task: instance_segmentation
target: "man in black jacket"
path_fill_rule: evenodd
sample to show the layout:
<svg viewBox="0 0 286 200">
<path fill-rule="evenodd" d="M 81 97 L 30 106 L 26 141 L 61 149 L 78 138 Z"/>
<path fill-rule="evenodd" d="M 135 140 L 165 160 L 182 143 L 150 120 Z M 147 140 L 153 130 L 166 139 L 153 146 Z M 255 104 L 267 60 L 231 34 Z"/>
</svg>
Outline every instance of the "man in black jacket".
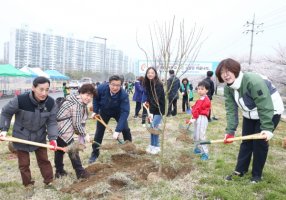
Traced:
<svg viewBox="0 0 286 200">
<path fill-rule="evenodd" d="M 203 80 L 209 83 L 210 87 L 207 93 L 207 97 L 208 96 L 210 100 L 212 100 L 212 96 L 213 96 L 215 90 L 214 89 L 214 83 L 212 79 L 211 79 L 213 75 L 213 71 L 207 71 L 207 77 Z M 210 123 L 211 120 L 211 108 L 209 114 L 208 119 Z M 215 116 L 214 119 L 216 119 Z"/>
<path fill-rule="evenodd" d="M 169 70 L 170 77 L 167 81 L 167 88 L 169 104 L 168 107 L 168 111 L 167 116 L 171 116 L 169 115 L 175 116 L 177 113 L 177 101 L 179 98 L 179 96 L 178 91 L 180 87 L 180 81 L 175 75 L 175 74 L 174 70 Z"/>
<path fill-rule="evenodd" d="M 33 82 L 32 91 L 15 97 L 4 106 L 2 110 L 0 122 L 0 142 L 2 137 L 5 137 L 10 127 L 10 124 L 13 116 L 15 113 L 15 121 L 13 127 L 12 135 L 13 137 L 30 141 L 46 144 L 46 136 L 49 140 L 51 145 L 55 147 L 50 150 L 57 150 L 57 145 L 56 141 L 58 134 L 57 123 L 56 119 L 57 109 L 54 99 L 48 96 L 50 85 L 49 79 L 42 77 L 36 77 Z M 13 143 L 13 147 L 17 150 L 18 163 L 23 185 L 28 188 L 33 187 L 35 181 L 32 178 L 30 168 L 30 152 L 35 152 L 38 164 L 41 174 L 44 179 L 45 189 L 51 189 L 55 188 L 52 184 L 53 176 L 52 166 L 48 158 L 47 148 L 19 143 Z"/>
</svg>

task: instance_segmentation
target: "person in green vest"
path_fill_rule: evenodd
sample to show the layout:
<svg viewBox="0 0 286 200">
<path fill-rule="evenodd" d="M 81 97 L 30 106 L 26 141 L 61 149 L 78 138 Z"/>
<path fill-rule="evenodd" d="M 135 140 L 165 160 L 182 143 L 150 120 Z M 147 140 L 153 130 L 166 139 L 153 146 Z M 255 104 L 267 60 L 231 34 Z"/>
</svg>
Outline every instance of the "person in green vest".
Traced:
<svg viewBox="0 0 286 200">
<path fill-rule="evenodd" d="M 70 88 L 66 86 L 66 82 L 63 82 L 63 87 L 62 87 L 64 95 L 65 99 L 66 97 L 66 96 L 70 94 Z"/>
<path fill-rule="evenodd" d="M 186 78 L 182 79 L 182 80 L 180 88 L 180 92 L 181 92 L 183 97 L 182 100 L 182 111 L 185 112 L 187 107 L 187 110 L 190 110 L 189 104 L 190 103 L 188 102 L 193 100 L 193 87 L 191 83 L 190 84 L 187 78 Z"/>
<path fill-rule="evenodd" d="M 225 177 L 225 180 L 230 181 L 235 177 L 243 177 L 249 170 L 250 165 L 252 162 L 251 183 L 256 183 L 262 181 L 262 174 L 267 158 L 269 147 L 269 140 L 276 134 L 273 134 L 275 129 L 280 121 L 281 115 L 284 110 L 283 101 L 277 89 L 267 77 L 253 72 L 243 72 L 239 62 L 228 57 L 220 62 L 216 70 L 216 75 L 220 83 L 225 83 L 224 90 L 226 117 L 225 144 L 231 143 L 234 141 L 228 141 L 229 138 L 233 138 L 237 130 L 239 122 L 239 108 L 242 112 L 242 136 L 246 136 L 255 133 L 259 133 L 265 136 L 266 139 L 254 140 L 246 140 L 241 142 L 235 170 L 229 175 Z"/>
</svg>

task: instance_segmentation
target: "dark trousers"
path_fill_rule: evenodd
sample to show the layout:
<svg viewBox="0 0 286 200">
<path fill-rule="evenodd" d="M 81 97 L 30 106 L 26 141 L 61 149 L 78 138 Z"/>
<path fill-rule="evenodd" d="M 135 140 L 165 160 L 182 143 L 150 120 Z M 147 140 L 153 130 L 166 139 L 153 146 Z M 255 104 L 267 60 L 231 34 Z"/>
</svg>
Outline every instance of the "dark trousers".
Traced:
<svg viewBox="0 0 286 200">
<path fill-rule="evenodd" d="M 139 116 L 138 115 L 141 109 L 141 104 L 143 103 L 139 102 L 136 102 L 135 112 L 135 116 Z"/>
<path fill-rule="evenodd" d="M 249 167 L 252 155 L 253 155 L 252 172 L 252 177 L 260 177 L 262 176 L 262 172 L 265 164 L 268 152 L 268 147 L 269 145 L 267 141 L 263 140 L 246 140 L 241 143 L 237 161 L 237 163 L 235 171 L 239 172 L 243 174 L 247 172 Z M 261 127 L 260 120 L 253 120 L 245 118 L 243 118 L 243 121 L 242 136 L 244 136 L 256 133 L 260 133 L 261 132 L 260 125 Z M 276 128 L 280 120 L 281 115 L 274 115 L 272 119 L 274 125 L 274 129 Z"/>
<path fill-rule="evenodd" d="M 211 119 L 211 109 L 209 109 L 209 115 L 207 117 L 210 122 Z"/>
<path fill-rule="evenodd" d="M 41 174 L 44 179 L 43 183 L 47 184 L 53 181 L 53 173 L 51 164 L 49 160 L 48 159 L 47 149 L 41 147 L 34 151 L 35 152 L 37 163 L 40 169 Z M 23 185 L 26 186 L 30 184 L 34 184 L 34 181 L 32 180 L 30 168 L 30 156 L 29 152 L 18 150 L 17 149 L 18 163 Z"/>
<path fill-rule="evenodd" d="M 76 174 L 77 178 L 78 177 L 85 171 L 82 165 L 81 160 L 79 156 L 79 152 L 78 151 L 74 151 L 68 153 L 70 159 L 74 170 L 75 170 Z M 56 150 L 54 159 L 56 170 L 56 174 L 57 172 L 59 173 L 63 172 L 64 168 L 64 165 L 63 160 L 65 152 L 61 151 L 57 151 Z M 59 137 L 57 139 L 57 145 L 60 147 L 65 147 L 71 144 L 71 143 L 75 141 L 73 140 L 68 144 Z"/>
<path fill-rule="evenodd" d="M 168 114 L 166 115 L 170 115 L 175 116 L 177 113 L 177 99 L 171 99 L 173 100 L 169 100 L 168 110 Z"/>
<path fill-rule="evenodd" d="M 182 104 L 182 111 L 185 112 L 187 107 L 187 111 L 189 108 L 189 104 L 188 95 L 184 96 L 183 95 Z"/>
<path fill-rule="evenodd" d="M 145 124 L 146 123 L 147 111 L 145 107 L 143 105 L 142 119 L 142 124 Z"/>
<path fill-rule="evenodd" d="M 97 126 L 94 138 L 95 143 L 92 146 L 93 150 L 92 152 L 92 156 L 94 156 L 98 157 L 99 155 L 99 144 L 103 143 L 102 142 L 105 130 L 105 126 L 103 125 L 99 122 L 97 122 Z M 128 126 L 128 122 L 126 121 L 124 125 L 124 129 L 122 131 L 124 141 L 132 141 L 132 138 L 130 130 Z M 103 113 L 100 114 L 104 122 L 107 124 L 111 118 L 114 118 L 118 124 L 118 122 L 120 117 L 120 114 L 113 116 L 107 115 Z M 108 132 L 109 135 L 110 133 L 111 137 L 113 133 Z"/>
</svg>

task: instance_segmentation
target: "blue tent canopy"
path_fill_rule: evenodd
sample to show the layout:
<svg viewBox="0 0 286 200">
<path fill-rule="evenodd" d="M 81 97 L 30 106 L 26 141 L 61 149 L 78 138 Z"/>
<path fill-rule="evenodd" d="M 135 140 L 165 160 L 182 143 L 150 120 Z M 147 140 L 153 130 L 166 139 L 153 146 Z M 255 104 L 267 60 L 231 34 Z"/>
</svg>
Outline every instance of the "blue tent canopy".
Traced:
<svg viewBox="0 0 286 200">
<path fill-rule="evenodd" d="M 51 79 L 62 80 L 66 80 L 70 79 L 69 77 L 62 74 L 56 70 L 45 70 L 44 72 L 48 74 L 48 76 L 49 74 Z"/>
</svg>

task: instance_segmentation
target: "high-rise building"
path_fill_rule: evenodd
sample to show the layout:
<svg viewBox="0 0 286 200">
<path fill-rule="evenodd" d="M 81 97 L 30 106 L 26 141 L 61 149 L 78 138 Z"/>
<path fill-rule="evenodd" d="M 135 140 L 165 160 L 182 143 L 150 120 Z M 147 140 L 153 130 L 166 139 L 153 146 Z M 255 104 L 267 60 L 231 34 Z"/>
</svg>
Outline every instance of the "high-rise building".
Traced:
<svg viewBox="0 0 286 200">
<path fill-rule="evenodd" d="M 81 71 L 104 72 L 111 74 L 120 74 L 128 72 L 128 56 L 124 55 L 123 51 L 115 49 L 106 48 L 106 38 L 104 43 L 100 43 L 96 42 L 92 39 L 88 40 L 83 40 L 75 38 L 71 36 L 66 37 L 53 34 L 51 31 L 43 33 L 32 31 L 26 26 L 19 29 L 12 30 L 10 34 L 10 40 L 5 47 L 6 57 L 9 63 L 19 68 L 24 66 L 35 67 L 40 67 L 44 70 L 51 69 L 55 69 L 63 73 L 70 71 Z"/>
<path fill-rule="evenodd" d="M 4 61 L 3 59 L 4 63 L 4 64 L 8 64 L 9 62 L 9 42 L 5 42 L 4 45 Z"/>
</svg>

